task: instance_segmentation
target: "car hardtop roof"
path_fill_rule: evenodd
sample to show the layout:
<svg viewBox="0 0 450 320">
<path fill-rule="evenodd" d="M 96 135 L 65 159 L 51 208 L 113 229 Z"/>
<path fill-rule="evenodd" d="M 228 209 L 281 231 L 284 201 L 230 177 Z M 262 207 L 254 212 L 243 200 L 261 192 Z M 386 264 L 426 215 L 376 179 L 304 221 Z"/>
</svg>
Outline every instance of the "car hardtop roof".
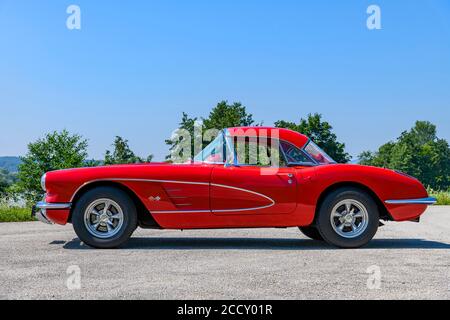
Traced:
<svg viewBox="0 0 450 320">
<path fill-rule="evenodd" d="M 277 138 L 289 142 L 300 148 L 302 148 L 306 145 L 309 140 L 307 136 L 295 131 L 283 128 L 270 127 L 254 126 L 249 126 L 245 127 L 235 127 L 227 129 L 229 134 L 234 137 L 244 136 L 245 137 Z"/>
</svg>

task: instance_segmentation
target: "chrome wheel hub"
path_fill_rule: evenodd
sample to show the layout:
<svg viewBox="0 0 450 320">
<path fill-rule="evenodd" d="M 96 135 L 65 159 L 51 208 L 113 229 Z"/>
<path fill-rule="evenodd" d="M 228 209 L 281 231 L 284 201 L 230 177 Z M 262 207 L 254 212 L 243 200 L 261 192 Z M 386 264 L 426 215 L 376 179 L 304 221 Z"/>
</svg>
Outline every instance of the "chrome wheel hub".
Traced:
<svg viewBox="0 0 450 320">
<path fill-rule="evenodd" d="M 348 199 L 340 202 L 333 208 L 330 218 L 333 229 L 337 234 L 345 238 L 355 238 L 361 235 L 367 228 L 369 220 L 369 216 L 367 210 L 364 205 L 360 202 L 356 200 L 352 199 Z"/>
<path fill-rule="evenodd" d="M 350 214 L 346 214 L 348 215 L 345 215 L 341 221 L 343 223 L 348 224 L 348 225 L 352 223 L 354 219 L 352 215 Z"/>
<path fill-rule="evenodd" d="M 98 199 L 89 205 L 84 214 L 84 222 L 87 229 L 90 234 L 98 238 L 106 239 L 112 237 L 118 233 L 123 225 L 124 215 L 120 206 L 114 201 L 110 199 Z"/>
</svg>

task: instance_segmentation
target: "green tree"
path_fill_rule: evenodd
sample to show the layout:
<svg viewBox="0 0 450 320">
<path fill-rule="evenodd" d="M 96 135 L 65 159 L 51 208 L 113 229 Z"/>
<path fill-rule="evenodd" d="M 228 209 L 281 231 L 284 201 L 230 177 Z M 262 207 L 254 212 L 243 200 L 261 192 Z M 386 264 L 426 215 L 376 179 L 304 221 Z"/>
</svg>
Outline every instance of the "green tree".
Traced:
<svg viewBox="0 0 450 320">
<path fill-rule="evenodd" d="M 327 122 L 322 120 L 322 115 L 317 113 L 314 114 L 308 114 L 307 120 L 302 118 L 298 124 L 291 122 L 282 120 L 275 122 L 275 126 L 281 128 L 285 128 L 302 133 L 310 138 L 335 160 L 339 163 L 348 163 L 351 159 L 348 153 L 345 152 L 345 144 L 337 141 L 337 136 L 332 131 L 333 127 Z"/>
<path fill-rule="evenodd" d="M 436 189 L 447 190 L 450 186 L 450 147 L 446 140 L 438 138 L 436 132 L 436 126 L 427 121 L 417 121 L 415 125 L 410 131 L 406 131 L 401 134 L 395 142 L 389 142 L 381 146 L 377 152 L 364 151 L 360 156 L 360 164 L 389 168 L 399 170 L 416 177 L 426 185 Z"/>
<path fill-rule="evenodd" d="M 246 111 L 246 107 L 241 104 L 242 103 L 236 102 L 230 104 L 226 101 L 221 101 L 213 108 L 207 118 L 202 118 L 202 126 L 200 130 L 198 130 L 202 135 L 206 130 L 213 129 L 221 130 L 225 128 L 245 126 L 249 126 L 254 124 L 253 116 Z M 185 143 L 183 131 L 187 131 L 191 138 L 191 158 L 195 157 L 194 140 L 198 139 L 202 141 L 201 137 L 198 137 L 195 128 L 198 118 L 192 118 L 183 112 L 181 121 L 178 130 L 172 135 L 171 139 L 165 141 L 170 147 L 171 154 L 177 153 L 179 148 L 182 143 Z M 211 141 L 204 141 L 204 146 L 208 144 Z M 166 159 L 171 159 L 170 154 Z M 185 156 L 183 160 L 187 160 Z"/>
<path fill-rule="evenodd" d="M 48 134 L 43 138 L 29 144 L 27 154 L 21 158 L 22 162 L 19 166 L 17 188 L 24 196 L 27 201 L 35 201 L 42 197 L 43 191 L 40 185 L 40 178 L 46 172 L 55 170 L 80 167 L 84 166 L 87 155 L 87 140 L 83 139 L 80 135 L 75 134 L 71 134 L 66 130 L 59 132 L 53 132 Z"/>
<path fill-rule="evenodd" d="M 107 150 L 105 156 L 104 165 L 124 164 L 141 163 L 147 162 L 151 162 L 153 158 L 153 155 L 149 155 L 146 159 L 141 158 L 135 155 L 135 154 L 130 148 L 127 140 L 117 135 L 113 144 L 114 149 L 113 152 Z"/>
<path fill-rule="evenodd" d="M 203 125 L 205 130 L 210 129 L 216 129 L 221 130 L 225 128 L 245 126 L 251 126 L 254 122 L 252 114 L 247 113 L 246 108 L 239 102 L 235 102 L 230 105 L 225 101 L 220 101 L 211 111 L 208 118 L 203 119 Z"/>
<path fill-rule="evenodd" d="M 9 175 L 9 174 L 6 170 L 2 169 L 0 169 L 0 196 L 3 196 L 6 189 L 10 184 Z"/>
<path fill-rule="evenodd" d="M 17 181 L 17 173 L 12 173 L 5 169 L 0 168 L 0 196 L 4 195 L 8 188 Z"/>
</svg>

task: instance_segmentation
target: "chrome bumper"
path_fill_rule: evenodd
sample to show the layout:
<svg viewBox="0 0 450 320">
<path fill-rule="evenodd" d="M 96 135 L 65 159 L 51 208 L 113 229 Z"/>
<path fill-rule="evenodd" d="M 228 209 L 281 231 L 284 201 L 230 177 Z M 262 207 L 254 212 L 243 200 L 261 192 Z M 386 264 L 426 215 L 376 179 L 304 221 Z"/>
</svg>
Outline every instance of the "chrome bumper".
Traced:
<svg viewBox="0 0 450 320">
<path fill-rule="evenodd" d="M 39 202 L 34 206 L 33 206 L 31 215 L 40 221 L 47 224 L 53 224 L 47 217 L 47 210 L 59 210 L 70 209 L 71 205 L 71 203 L 53 203 Z"/>
<path fill-rule="evenodd" d="M 412 199 L 394 200 L 386 200 L 385 203 L 390 204 L 410 204 L 415 205 L 413 204 L 430 205 L 434 205 L 437 201 L 437 199 L 432 197 L 427 197 L 429 198 Z"/>
</svg>

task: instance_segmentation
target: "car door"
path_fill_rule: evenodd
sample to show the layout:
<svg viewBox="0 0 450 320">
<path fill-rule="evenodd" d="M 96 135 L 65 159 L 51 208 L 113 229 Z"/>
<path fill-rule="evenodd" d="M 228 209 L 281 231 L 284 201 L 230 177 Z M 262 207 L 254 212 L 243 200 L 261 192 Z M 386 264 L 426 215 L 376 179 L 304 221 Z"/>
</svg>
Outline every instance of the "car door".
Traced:
<svg viewBox="0 0 450 320">
<path fill-rule="evenodd" d="M 292 212 L 296 209 L 297 203 L 296 199 L 297 181 L 294 168 L 280 168 L 274 172 L 268 173 L 262 168 L 255 166 L 222 166 L 213 168 L 211 177 L 210 196 L 210 201 L 212 213 L 218 215 L 227 215 L 276 214 L 287 214 Z"/>
<path fill-rule="evenodd" d="M 295 169 L 286 167 L 284 158 L 277 140 L 261 138 L 253 138 L 233 139 L 230 149 L 234 150 L 233 161 L 221 166 L 214 167 L 211 174 L 210 197 L 210 205 L 212 213 L 216 215 L 287 214 L 293 212 L 297 206 L 296 196 L 297 192 L 297 181 Z"/>
</svg>

